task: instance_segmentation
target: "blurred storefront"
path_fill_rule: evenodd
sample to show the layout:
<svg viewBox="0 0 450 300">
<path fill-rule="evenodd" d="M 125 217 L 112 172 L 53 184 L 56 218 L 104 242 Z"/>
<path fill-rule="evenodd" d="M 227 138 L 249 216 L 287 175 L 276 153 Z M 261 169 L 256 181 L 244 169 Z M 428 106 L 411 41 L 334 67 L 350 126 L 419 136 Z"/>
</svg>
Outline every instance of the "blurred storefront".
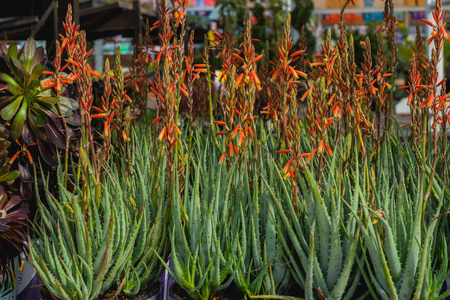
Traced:
<svg viewBox="0 0 450 300">
<path fill-rule="evenodd" d="M 424 24 L 422 20 L 426 18 L 426 0 L 395 0 L 395 14 L 400 25 L 406 29 L 406 34 L 399 30 L 397 36 L 398 44 L 402 44 L 407 40 L 414 40 L 416 33 L 416 25 L 419 25 L 419 29 L 424 33 Z M 355 5 L 348 5 L 344 14 L 344 19 L 347 25 L 359 30 L 363 34 L 367 29 L 367 23 L 371 21 L 383 21 L 383 13 L 385 4 L 385 0 L 355 0 Z M 328 28 L 338 28 L 340 23 L 340 15 L 342 6 L 346 3 L 346 0 L 313 0 L 315 7 L 313 14 L 315 15 L 315 26 L 317 42 L 321 44 L 321 37 Z M 448 12 L 446 17 L 450 19 L 450 6 L 444 4 L 444 8 Z"/>
</svg>

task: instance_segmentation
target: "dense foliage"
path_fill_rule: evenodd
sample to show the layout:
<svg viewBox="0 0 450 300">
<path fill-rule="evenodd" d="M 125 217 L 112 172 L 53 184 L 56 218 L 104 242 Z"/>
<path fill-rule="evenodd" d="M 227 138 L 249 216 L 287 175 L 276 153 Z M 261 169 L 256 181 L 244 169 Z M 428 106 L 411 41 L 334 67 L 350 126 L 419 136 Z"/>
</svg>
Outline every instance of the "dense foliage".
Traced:
<svg viewBox="0 0 450 300">
<path fill-rule="evenodd" d="M 70 7 L 64 25 L 66 32 L 56 44 L 56 55 L 52 71 L 43 71 L 41 64 L 29 65 L 40 52 L 30 39 L 21 63 L 12 45 L 4 56 L 15 76 L 2 75 L 8 86 L 1 115 L 7 124 L 0 132 L 2 151 L 0 210 L 0 238 L 16 248 L 23 250 L 27 212 L 11 183 L 19 174 L 9 170 L 7 127 L 18 144 L 46 142 L 53 150 L 56 166 L 33 158 L 26 146 L 12 157 L 27 157 L 33 173 L 38 216 L 29 235 L 29 257 L 51 295 L 63 299 L 90 299 L 115 297 L 122 293 L 131 297 L 152 287 L 165 267 L 191 299 L 210 299 L 232 288 L 249 298 L 290 296 L 311 299 L 429 299 L 443 299 L 450 291 L 440 291 L 448 272 L 449 150 L 447 127 L 450 123 L 445 80 L 438 83 L 437 64 L 447 35 L 440 1 L 436 3 L 433 22 L 425 21 L 432 29 L 433 57 L 425 57 L 422 37 L 418 36 L 405 89 L 411 111 L 409 131 L 404 131 L 392 114 L 397 61 L 395 39 L 396 20 L 392 1 L 386 1 L 383 26 L 377 29 L 377 56 L 373 55 L 369 37 L 356 45 L 343 22 L 338 44 L 333 45 L 329 31 L 319 54 L 309 61 L 305 33 L 296 46 L 291 39 L 291 15 L 287 16 L 277 44 L 264 55 L 255 48 L 251 21 L 246 22 L 241 43 L 237 42 L 229 26 L 205 47 L 202 64 L 194 64 L 193 35 L 186 30 L 186 1 L 173 0 L 170 7 L 160 6 L 161 20 L 148 27 L 135 56 L 130 74 L 123 76 L 119 50 L 113 71 L 106 61 L 104 75 L 91 70 L 85 33 L 72 22 Z M 161 49 L 153 56 L 148 50 L 150 30 L 160 30 Z M 215 50 L 221 62 L 219 85 L 215 86 L 209 57 Z M 147 99 L 156 98 L 157 111 L 147 110 Z M 28 125 L 37 138 L 28 141 L 23 132 Z M 103 92 L 94 93 L 94 80 L 102 80 Z M 354 54 L 362 51 L 363 62 L 357 66 Z M 60 135 L 50 135 L 48 129 L 56 126 Z M 71 88 L 76 90 L 70 98 L 62 95 Z M 170 269 L 167 262 L 170 253 L 174 267 Z M 155 70 L 152 81 L 146 72 Z"/>
</svg>

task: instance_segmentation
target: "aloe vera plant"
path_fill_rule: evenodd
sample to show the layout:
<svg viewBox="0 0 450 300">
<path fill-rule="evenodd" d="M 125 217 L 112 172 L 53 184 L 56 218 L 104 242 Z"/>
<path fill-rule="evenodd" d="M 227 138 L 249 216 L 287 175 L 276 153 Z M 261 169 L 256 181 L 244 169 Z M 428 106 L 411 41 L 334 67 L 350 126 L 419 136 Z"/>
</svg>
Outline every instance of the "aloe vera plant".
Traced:
<svg viewBox="0 0 450 300">
<path fill-rule="evenodd" d="M 135 241 L 144 215 L 134 214 L 132 205 L 125 199 L 121 185 L 111 178 L 105 178 L 101 191 L 101 201 L 95 201 L 93 188 L 94 184 L 89 180 L 87 193 L 83 194 L 80 187 L 80 182 L 75 178 L 73 192 L 65 186 L 61 166 L 58 170 L 58 184 L 59 200 L 49 193 L 46 194 L 46 205 L 38 198 L 38 208 L 41 218 L 40 224 L 36 229 L 36 238 L 29 241 L 30 247 L 30 260 L 48 289 L 53 295 L 61 299 L 94 299 L 112 287 L 118 292 L 122 288 L 132 255 Z M 48 191 L 48 181 L 44 179 L 44 184 Z"/>
<path fill-rule="evenodd" d="M 267 155 L 259 155 L 258 168 L 259 174 L 254 171 L 251 188 L 248 174 L 246 168 L 241 168 L 241 172 L 235 179 L 236 200 L 239 204 L 240 212 L 237 217 L 240 220 L 233 245 L 233 252 L 236 262 L 234 269 L 234 281 L 238 288 L 247 295 L 278 295 L 285 292 L 291 281 L 286 252 L 280 241 L 280 236 L 286 233 L 280 225 L 278 212 L 272 209 L 270 205 L 270 194 L 259 177 L 265 177 L 271 187 L 279 185 L 280 181 Z"/>
<path fill-rule="evenodd" d="M 230 196 L 231 176 L 234 170 L 227 171 L 225 167 L 209 168 L 218 164 L 218 158 L 215 152 L 211 155 L 207 155 L 210 150 L 210 144 L 208 143 L 200 159 L 190 167 L 194 172 L 192 185 L 186 180 L 183 195 L 179 194 L 179 183 L 176 179 L 173 191 L 174 198 L 170 231 L 171 252 L 173 261 L 174 271 L 170 270 L 167 264 L 162 260 L 161 261 L 172 275 L 177 283 L 185 290 L 192 299 L 211 299 L 215 293 L 228 287 L 233 280 L 232 272 L 231 235 L 230 237 L 231 218 L 233 207 Z M 189 178 L 189 169 L 186 169 L 186 178 Z M 188 219 L 184 218 L 183 210 Z"/>
<path fill-rule="evenodd" d="M 131 161 L 132 172 L 131 176 L 127 176 L 116 174 L 116 178 L 120 178 L 121 186 L 124 187 L 125 197 L 132 203 L 134 218 L 139 218 L 142 214 L 142 221 L 137 233 L 136 242 L 130 258 L 130 270 L 126 275 L 123 287 L 123 292 L 129 296 L 134 296 L 145 286 L 150 286 L 157 281 L 164 267 L 159 261 L 158 256 L 166 260 L 169 249 L 166 236 L 167 232 L 166 215 L 168 198 L 165 189 L 161 188 L 166 185 L 165 179 L 166 169 L 165 161 L 163 155 L 159 155 L 154 159 L 152 155 L 152 142 L 142 132 L 143 128 L 139 128 L 132 136 L 131 145 L 132 152 Z M 126 170 L 123 170 L 122 174 L 127 174 Z"/>
<path fill-rule="evenodd" d="M 369 187 L 361 191 L 362 217 L 364 221 L 358 221 L 364 241 L 364 250 L 366 254 L 363 258 L 367 263 L 368 268 L 365 278 L 376 289 L 371 291 L 372 297 L 376 299 L 422 299 L 435 298 L 442 299 L 439 295 L 441 285 L 448 275 L 447 270 L 448 259 L 447 242 L 441 243 L 439 248 L 436 248 L 436 231 L 442 207 L 448 197 L 448 188 L 442 185 L 441 181 L 436 179 L 432 183 L 426 178 L 431 178 L 429 171 L 416 169 L 411 150 L 402 152 L 397 139 L 391 136 L 391 140 L 386 142 L 380 155 L 381 164 L 371 175 L 367 167 L 363 175 Z M 432 195 L 427 202 L 424 201 L 428 186 Z M 404 159 L 393 159 L 404 156 Z M 432 265 L 435 272 L 430 271 Z M 430 254 L 438 252 L 436 256 Z M 354 208 L 352 213 L 356 216 Z"/>
<path fill-rule="evenodd" d="M 273 186 L 265 179 L 266 188 L 270 191 L 273 202 L 272 206 L 279 214 L 285 235 L 279 235 L 290 263 L 290 268 L 293 278 L 305 291 L 306 299 L 320 298 L 335 299 L 351 299 L 359 282 L 361 274 L 357 267 L 356 257 L 358 252 L 359 230 L 356 221 L 356 217 L 350 214 L 344 203 L 347 202 L 355 211 L 358 207 L 359 199 L 359 191 L 362 187 L 358 179 L 352 184 L 348 172 L 341 172 L 334 156 L 330 163 L 329 175 L 323 174 L 323 191 L 320 190 L 316 180 L 307 166 L 303 166 L 304 175 L 298 177 L 301 204 L 298 215 L 293 207 L 292 195 L 285 181 L 281 181 L 280 186 Z M 273 169 L 281 180 L 283 176 L 279 168 Z"/>
<path fill-rule="evenodd" d="M 411 99 L 414 135 L 412 144 L 395 131 L 390 118 L 396 70 L 395 30 L 396 22 L 392 0 L 386 0 L 385 25 L 378 29 L 380 41 L 386 39 L 374 64 L 369 39 L 357 46 L 342 21 L 340 41 L 334 47 L 329 33 L 321 51 L 310 62 L 306 56 L 306 44 L 304 35 L 297 50 L 292 43 L 288 16 L 272 68 L 269 48 L 264 56 L 255 53 L 251 31 L 251 22 L 247 22 L 242 44 L 236 44 L 229 29 L 207 41 L 202 64 L 194 64 L 193 34 L 185 57 L 187 0 L 172 0 L 168 9 L 163 2 L 160 8 L 161 19 L 151 29 L 161 28 L 160 47 L 153 62 L 147 48 L 134 61 L 135 72 L 131 79 L 137 100 L 126 96 L 121 66 L 118 60 L 113 78 L 95 73 L 89 66 L 85 32 L 80 31 L 69 15 L 64 24 L 66 35 L 57 46 L 59 55 L 67 50 L 69 75 L 63 75 L 60 60 L 51 78 L 41 84 L 38 79 L 43 69 L 36 63 L 42 51 L 29 40 L 26 45 L 24 63 L 18 60 L 15 46 L 3 50 L 3 56 L 14 75 L 2 75 L 12 93 L 0 99 L 1 117 L 10 122 L 13 135 L 22 141 L 19 159 L 28 157 L 27 144 L 34 143 L 30 131 L 36 136 L 38 145 L 49 140 L 60 149 L 66 148 L 64 170 L 59 166 L 57 192 L 45 177 L 46 199 L 38 202 L 40 216 L 36 240 L 30 240 L 30 258 L 54 297 L 66 299 L 89 299 L 118 296 L 119 291 L 131 297 L 157 280 L 170 250 L 175 268 L 169 272 L 192 299 L 211 299 L 233 282 L 248 297 L 281 298 L 292 283 L 304 289 L 297 295 L 310 299 L 354 299 L 358 285 L 368 289 L 361 298 L 386 299 L 444 299 L 439 293 L 448 272 L 448 216 L 446 210 L 450 205 L 446 163 L 450 158 L 446 128 L 449 118 L 445 82 L 438 82 L 436 70 L 440 49 L 448 38 L 439 1 L 434 14 L 433 37 L 428 41 L 436 43 L 430 62 L 422 53 L 423 47 L 416 47 L 418 62 L 412 63 L 408 91 Z M 69 166 L 69 138 L 61 145 L 61 115 L 70 116 L 60 109 L 64 104 L 82 112 L 82 140 L 77 162 Z M 188 116 L 189 130 L 184 130 L 180 104 L 186 96 L 190 108 L 209 102 L 209 127 L 195 130 L 193 115 Z M 223 83 L 218 99 L 213 94 L 210 49 L 221 49 Z M 268 115 L 275 130 L 263 128 L 256 107 L 258 93 L 265 93 L 269 101 L 262 114 Z M 106 81 L 101 107 L 94 107 L 93 76 Z M 73 83 L 77 86 L 78 104 L 63 98 L 61 85 Z M 157 112 L 150 117 L 145 108 L 147 87 L 151 89 L 157 101 Z M 132 107 L 140 109 L 145 125 L 131 132 Z M 298 116 L 298 100 L 307 100 L 306 119 Z M 355 60 L 355 52 L 365 51 L 360 74 Z M 300 85 L 299 76 L 307 78 L 307 89 L 297 98 Z M 110 155 L 112 147 L 125 149 L 126 158 Z M 426 129 L 428 109 L 433 110 L 434 128 Z M 94 118 L 103 122 L 103 135 L 96 134 Z M 155 68 L 154 82 L 149 82 L 146 74 L 150 65 Z M 378 110 L 376 125 L 370 110 L 373 99 Z M 0 205 L 9 214 L 11 206 L 0 196 Z M 9 176 L 7 167 L 0 169 L 0 176 Z M 193 94 L 195 85 L 206 93 Z M 57 129 L 46 139 L 50 125 Z M 386 118 L 383 126 L 380 118 L 383 111 Z M 31 173 L 21 172 L 31 182 Z M 5 221 L 0 219 L 0 231 L 4 229 Z M 355 1 L 346 0 L 343 9 Z M 294 64 L 298 59 L 303 68 Z"/>
</svg>

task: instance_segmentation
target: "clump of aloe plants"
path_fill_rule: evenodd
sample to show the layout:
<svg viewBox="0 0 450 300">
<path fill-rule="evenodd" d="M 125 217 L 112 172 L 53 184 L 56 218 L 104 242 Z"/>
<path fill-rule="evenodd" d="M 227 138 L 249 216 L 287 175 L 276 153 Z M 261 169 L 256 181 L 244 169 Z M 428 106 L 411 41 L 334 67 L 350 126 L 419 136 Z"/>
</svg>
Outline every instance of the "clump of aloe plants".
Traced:
<svg viewBox="0 0 450 300">
<path fill-rule="evenodd" d="M 158 256 L 166 258 L 167 254 L 166 240 L 164 234 L 167 197 L 163 189 L 156 191 L 158 185 L 165 185 L 165 163 L 161 156 L 158 163 L 150 142 L 137 138 L 131 129 L 130 107 L 125 105 L 131 99 L 124 93 L 123 76 L 119 59 L 113 72 L 114 86 L 108 81 L 113 77 L 108 73 L 104 77 L 92 71 L 87 59 L 91 52 L 86 47 L 86 34 L 73 24 L 70 6 L 65 23 L 66 34 L 57 44 L 57 67 L 55 72 L 47 72 L 51 77 L 48 81 L 52 88 L 57 87 L 53 92 L 61 97 L 59 84 L 74 84 L 77 88 L 77 102 L 81 115 L 81 138 L 75 150 L 65 151 L 59 157 L 55 190 L 47 176 L 42 180 L 46 192 L 44 196 L 36 193 L 39 216 L 30 242 L 30 259 L 51 295 L 61 299 L 95 299 L 99 297 L 115 297 L 122 292 L 126 295 L 133 296 L 152 285 L 158 278 L 163 268 L 158 262 Z M 102 108 L 95 108 L 98 113 L 93 113 L 93 97 L 91 76 L 107 79 L 102 98 Z M 98 137 L 93 129 L 93 119 L 103 119 L 103 134 Z M 127 145 L 133 135 L 134 148 L 145 152 L 131 154 Z M 126 163 L 121 162 L 121 157 L 112 154 L 114 147 L 119 148 L 120 153 L 126 155 Z M 59 69 L 60 57 L 64 50 L 67 54 L 66 64 Z M 68 68 L 71 72 L 67 77 L 61 74 L 61 69 Z M 66 114 L 59 115 L 67 129 Z M 103 138 L 103 143 L 97 143 L 98 138 Z"/>
<path fill-rule="evenodd" d="M 74 102 L 64 98 L 63 92 L 73 82 L 77 88 L 76 105 L 69 106 L 80 114 L 81 138 L 79 142 L 70 140 L 70 135 L 62 134 L 56 185 L 44 177 L 45 197 L 37 195 L 39 211 L 36 233 L 30 241 L 30 257 L 48 289 L 56 298 L 83 298 L 114 297 L 122 293 L 131 297 L 155 283 L 164 265 L 187 296 L 194 299 L 212 299 L 232 288 L 243 297 L 258 298 L 304 297 L 308 299 L 411 299 L 444 298 L 450 291 L 439 294 L 448 272 L 448 215 L 450 191 L 447 184 L 449 147 L 446 131 L 449 120 L 445 81 L 437 82 L 439 55 L 448 36 L 445 30 L 441 3 L 437 1 L 432 20 L 424 22 L 434 29 L 428 44 L 433 46 L 432 58 L 423 54 L 424 45 L 419 34 L 406 87 L 411 113 L 411 134 L 408 138 L 393 118 L 393 95 L 397 64 L 395 38 L 396 23 L 393 1 L 387 0 L 377 36 L 380 47 L 373 54 L 369 38 L 357 45 L 342 19 L 340 34 L 335 44 L 329 31 L 320 52 L 307 58 L 305 36 L 295 46 L 290 35 L 290 15 L 286 19 L 283 33 L 274 52 L 267 49 L 261 54 L 256 53 L 253 44 L 251 22 L 246 22 L 241 40 L 235 38 L 229 26 L 205 45 L 201 64 L 194 64 L 193 34 L 187 35 L 186 0 L 172 0 L 170 7 L 160 6 L 161 19 L 150 28 L 135 51 L 132 73 L 124 76 L 118 58 L 113 72 L 106 61 L 104 76 L 90 69 L 85 34 L 70 20 L 70 11 L 65 23 L 66 33 L 58 43 L 54 72 L 45 71 L 49 78 L 40 84 L 41 67 L 24 68 L 34 90 L 31 105 L 47 108 L 57 115 L 64 133 L 69 133 L 72 114 L 61 106 Z M 4 115 L 18 99 L 32 99 L 14 87 L 20 82 L 11 77 Z M 214 92 L 210 50 L 218 50 L 221 72 L 217 96 Z M 7 120 L 22 146 L 27 144 L 26 137 L 17 135 L 22 101 Z M 153 60 L 148 51 L 150 34 L 158 29 L 161 47 Z M 104 81 L 104 89 L 97 102 L 91 85 L 94 77 Z M 147 97 L 150 90 L 157 99 L 156 112 L 147 112 Z M 13 47 L 6 56 L 13 70 L 18 69 Z M 356 51 L 363 51 L 363 62 L 359 66 L 355 61 Z M 199 106 L 208 112 L 194 117 L 194 108 Z M 187 118 L 182 118 L 183 100 L 187 103 Z M 32 110 L 30 118 L 36 121 L 40 115 Z M 173 270 L 165 263 L 171 253 Z M 16 157 L 29 156 L 26 147 Z M 134 89 L 131 95 L 126 94 L 127 84 Z M 268 102 L 263 109 L 258 108 L 262 99 Z M 151 69 L 155 70 L 152 81 L 147 71 Z M 64 50 L 68 59 L 60 62 Z M 41 105 L 42 99 L 54 102 Z"/>
</svg>

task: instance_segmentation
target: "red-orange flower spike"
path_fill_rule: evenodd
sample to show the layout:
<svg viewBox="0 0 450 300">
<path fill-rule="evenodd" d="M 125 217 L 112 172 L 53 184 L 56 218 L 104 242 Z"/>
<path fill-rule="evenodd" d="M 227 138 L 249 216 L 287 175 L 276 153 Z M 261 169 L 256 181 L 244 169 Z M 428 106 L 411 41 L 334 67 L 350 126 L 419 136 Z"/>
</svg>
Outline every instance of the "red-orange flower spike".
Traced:
<svg viewBox="0 0 450 300">
<path fill-rule="evenodd" d="M 232 157 L 234 152 L 233 145 L 230 141 L 229 144 L 229 148 L 230 156 Z"/>
<path fill-rule="evenodd" d="M 219 165 L 222 164 L 225 159 L 226 155 L 227 152 L 225 150 L 221 156 L 219 160 Z"/>
<path fill-rule="evenodd" d="M 104 122 L 104 133 L 105 137 L 109 136 L 109 126 L 107 122 Z"/>
<path fill-rule="evenodd" d="M 93 71 L 90 71 L 90 73 L 91 75 L 100 79 L 102 79 L 102 76 L 99 74 Z"/>
<path fill-rule="evenodd" d="M 161 141 L 162 141 L 163 138 L 166 132 L 166 127 L 163 127 L 158 137 L 158 140 Z"/>
<path fill-rule="evenodd" d="M 284 167 L 282 171 L 283 173 L 287 173 L 287 172 L 290 167 L 292 163 L 291 158 Z"/>
<path fill-rule="evenodd" d="M 99 113 L 101 114 L 96 114 L 92 115 L 92 118 L 103 118 L 107 116 L 106 113 Z"/>
<path fill-rule="evenodd" d="M 434 25 L 429 21 L 425 19 L 422 19 L 423 22 L 432 27 L 434 27 Z"/>
<path fill-rule="evenodd" d="M 264 55 L 260 55 L 256 57 L 256 58 L 252 60 L 252 63 L 254 63 L 261 59 L 263 56 Z"/>
<path fill-rule="evenodd" d="M 303 51 L 305 50 L 299 50 L 295 52 L 290 55 L 292 57 L 298 56 L 299 55 L 305 52 Z"/>
<path fill-rule="evenodd" d="M 123 129 L 122 134 L 122 136 L 124 141 L 127 142 L 130 140 L 125 131 Z"/>
<path fill-rule="evenodd" d="M 239 125 L 237 125 L 233 131 L 232 134 L 231 138 L 234 139 L 235 138 L 237 134 L 239 129 Z"/>
<path fill-rule="evenodd" d="M 68 62 L 75 66 L 79 68 L 81 67 L 79 63 L 70 58 L 66 60 L 68 61 L 66 62 Z"/>
<path fill-rule="evenodd" d="M 285 153 L 289 153 L 289 150 L 285 149 L 281 149 L 283 150 L 278 150 L 277 153 L 281 154 Z"/>
<path fill-rule="evenodd" d="M 156 118 L 152 121 L 151 125 L 152 124 L 153 125 L 159 122 L 162 118 L 161 116 Z"/>
<path fill-rule="evenodd" d="M 323 152 L 324 144 L 323 140 L 320 140 L 318 149 L 318 153 L 321 154 Z"/>
</svg>

